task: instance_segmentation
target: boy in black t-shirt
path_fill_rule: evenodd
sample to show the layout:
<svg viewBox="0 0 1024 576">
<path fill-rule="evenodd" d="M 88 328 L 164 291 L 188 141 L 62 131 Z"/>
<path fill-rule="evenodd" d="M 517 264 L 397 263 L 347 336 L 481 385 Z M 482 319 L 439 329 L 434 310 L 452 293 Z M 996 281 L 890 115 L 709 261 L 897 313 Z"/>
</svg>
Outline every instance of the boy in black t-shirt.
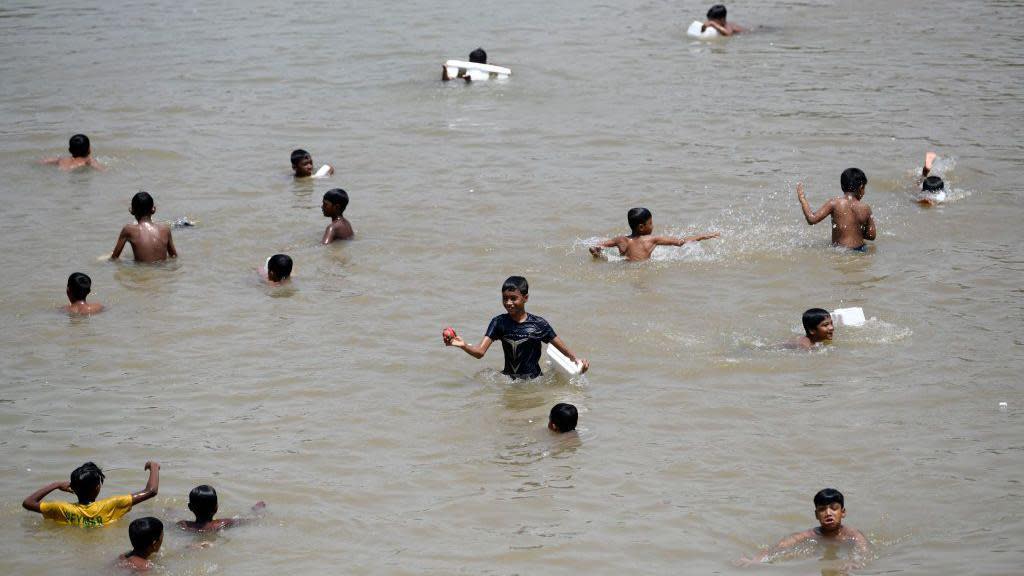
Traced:
<svg viewBox="0 0 1024 576">
<path fill-rule="evenodd" d="M 494 340 L 501 340 L 505 359 L 505 364 L 502 373 L 514 378 L 535 378 L 542 374 L 539 364 L 542 342 L 552 345 L 572 361 L 577 363 L 577 358 L 557 335 L 547 321 L 540 317 L 530 314 L 525 311 L 529 288 L 526 279 L 520 276 L 511 276 L 502 285 L 502 302 L 507 313 L 496 316 L 492 319 L 480 344 L 476 346 L 470 345 L 452 331 L 444 334 L 445 344 L 463 349 L 467 353 L 476 358 L 482 358 Z M 585 359 L 578 359 L 584 373 L 590 365 Z"/>
</svg>

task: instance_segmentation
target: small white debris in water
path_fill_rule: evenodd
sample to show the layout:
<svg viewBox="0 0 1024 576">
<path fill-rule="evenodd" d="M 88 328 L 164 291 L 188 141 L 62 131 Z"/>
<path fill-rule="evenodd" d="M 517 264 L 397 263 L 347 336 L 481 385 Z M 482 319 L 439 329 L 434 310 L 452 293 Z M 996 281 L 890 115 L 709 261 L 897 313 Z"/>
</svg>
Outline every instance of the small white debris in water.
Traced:
<svg viewBox="0 0 1024 576">
<path fill-rule="evenodd" d="M 1003 410 L 1004 410 L 1008 407 L 1008 403 L 1006 402 L 1000 402 L 999 404 L 999 408 Z"/>
</svg>

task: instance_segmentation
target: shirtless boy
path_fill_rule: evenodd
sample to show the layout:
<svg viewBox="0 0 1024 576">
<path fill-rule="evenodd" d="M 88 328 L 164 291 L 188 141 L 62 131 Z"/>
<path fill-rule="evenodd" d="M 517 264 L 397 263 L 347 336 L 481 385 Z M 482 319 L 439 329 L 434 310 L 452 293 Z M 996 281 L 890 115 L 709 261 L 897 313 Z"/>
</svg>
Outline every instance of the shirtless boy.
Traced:
<svg viewBox="0 0 1024 576">
<path fill-rule="evenodd" d="M 133 520 L 129 526 L 129 538 L 133 548 L 128 552 L 119 556 L 117 563 L 118 567 L 135 571 L 147 571 L 153 568 L 153 563 L 148 559 L 160 549 L 163 539 L 163 523 L 155 517 L 144 517 Z"/>
<path fill-rule="evenodd" d="M 777 543 L 775 546 L 763 551 L 751 558 L 741 558 L 736 564 L 745 565 L 769 561 L 805 542 L 836 545 L 840 544 L 853 545 L 853 565 L 862 566 L 870 556 L 870 546 L 867 539 L 859 530 L 841 524 L 846 514 L 843 493 L 831 488 L 827 488 L 820 491 L 814 496 L 815 516 L 819 522 L 819 526 L 793 534 Z"/>
<path fill-rule="evenodd" d="M 805 196 L 802 183 L 797 184 L 797 195 L 806 220 L 809 225 L 817 224 L 827 216 L 832 216 L 832 245 L 858 251 L 866 251 L 866 240 L 876 240 L 876 229 L 870 206 L 862 202 L 867 181 L 864 172 L 856 168 L 850 168 L 841 173 L 841 187 L 844 195 L 829 200 L 817 211 L 812 211 Z"/>
<path fill-rule="evenodd" d="M 213 487 L 208 485 L 200 485 L 191 490 L 189 494 L 189 502 L 188 507 L 195 515 L 196 521 L 181 520 L 177 523 L 178 527 L 186 531 L 201 532 L 218 531 L 253 521 L 255 518 L 238 517 L 213 519 L 218 509 L 217 493 Z M 252 511 L 256 513 L 262 512 L 266 506 L 264 502 L 259 501 L 252 507 Z"/>
<path fill-rule="evenodd" d="M 727 11 L 724 5 L 719 4 L 711 7 L 707 13 L 707 19 L 700 30 L 703 32 L 710 27 L 718 31 L 721 36 L 729 36 L 740 33 L 747 32 L 747 29 L 738 25 L 727 22 Z"/>
<path fill-rule="evenodd" d="M 631 208 L 626 215 L 632 233 L 628 236 L 620 236 L 601 242 L 589 249 L 593 257 L 602 257 L 602 248 L 617 247 L 620 255 L 625 256 L 628 261 L 641 261 L 649 259 L 655 247 L 660 245 L 681 246 L 685 244 L 720 237 L 718 232 L 685 237 L 652 236 L 653 220 L 650 211 L 645 208 Z"/>
<path fill-rule="evenodd" d="M 70 303 L 64 306 L 63 310 L 74 315 L 89 315 L 97 313 L 103 310 L 103 305 L 99 303 L 87 303 L 86 299 L 91 290 L 91 279 L 84 273 L 76 272 L 69 275 L 67 286 L 66 293 Z"/>
<path fill-rule="evenodd" d="M 152 222 L 152 216 L 155 212 L 154 201 L 149 193 L 142 191 L 132 197 L 130 213 L 135 216 L 137 223 L 125 225 L 121 231 L 115 247 L 110 258 L 115 260 L 119 258 L 126 242 L 131 244 L 135 262 L 155 262 L 178 257 L 172 238 L 170 227 L 165 224 L 156 224 Z"/>
<path fill-rule="evenodd" d="M 87 136 L 83 134 L 76 134 L 69 139 L 69 152 L 72 157 L 67 157 L 47 158 L 42 161 L 43 164 L 56 165 L 63 171 L 68 171 L 86 166 L 99 170 L 105 170 L 105 167 L 97 161 L 91 155 L 91 151 L 90 142 Z"/>
<path fill-rule="evenodd" d="M 324 194 L 322 204 L 322 212 L 325 217 L 329 217 L 332 221 L 325 231 L 321 243 L 325 245 L 329 244 L 335 240 L 350 239 L 354 233 L 350 223 L 343 214 L 349 202 L 348 193 L 339 187 L 328 191 Z"/>
<path fill-rule="evenodd" d="M 804 312 L 802 318 L 802 324 L 806 334 L 786 344 L 785 347 L 803 350 L 810 350 L 819 344 L 831 341 L 834 334 L 834 328 L 831 314 L 826 310 L 819 308 L 812 308 Z"/>
<path fill-rule="evenodd" d="M 290 158 L 295 178 L 306 178 L 314 176 L 314 164 L 310 153 L 302 149 L 296 149 L 291 154 Z M 327 175 L 334 175 L 334 170 L 333 166 L 325 165 L 328 168 Z"/>
</svg>

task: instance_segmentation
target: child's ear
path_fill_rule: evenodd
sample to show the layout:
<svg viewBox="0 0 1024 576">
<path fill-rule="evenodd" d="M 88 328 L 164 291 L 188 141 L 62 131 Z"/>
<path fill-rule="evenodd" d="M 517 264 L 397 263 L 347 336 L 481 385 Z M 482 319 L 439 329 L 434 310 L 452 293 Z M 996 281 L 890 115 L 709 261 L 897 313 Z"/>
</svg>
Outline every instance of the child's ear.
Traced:
<svg viewBox="0 0 1024 576">
<path fill-rule="evenodd" d="M 556 430 L 556 426 L 554 422 L 549 421 L 548 425 L 548 429 L 552 431 L 554 431 Z"/>
</svg>

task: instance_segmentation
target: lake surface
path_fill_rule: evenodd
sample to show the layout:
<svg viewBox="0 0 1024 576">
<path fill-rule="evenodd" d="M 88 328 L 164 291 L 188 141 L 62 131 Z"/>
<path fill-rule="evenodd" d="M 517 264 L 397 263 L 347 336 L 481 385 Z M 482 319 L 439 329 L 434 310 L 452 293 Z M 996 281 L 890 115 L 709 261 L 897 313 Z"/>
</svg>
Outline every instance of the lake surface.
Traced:
<svg viewBox="0 0 1024 576">
<path fill-rule="evenodd" d="M 243 514 L 258 499 L 269 505 L 261 522 L 212 537 L 213 548 L 190 549 L 193 538 L 169 529 L 157 562 L 166 574 L 741 574 L 731 561 L 814 524 L 812 495 L 828 485 L 846 493 L 847 523 L 868 534 L 877 555 L 864 574 L 1013 574 L 1024 566 L 1024 249 L 1024 145 L 1024 7 L 1017 1 L 907 2 L 772 1 L 730 6 L 730 18 L 758 31 L 713 44 L 690 42 L 684 30 L 709 7 L 695 2 L 127 2 L 9 1 L 0 6 L 0 239 L 0 375 L 0 574 L 103 574 L 126 549 L 129 520 L 153 514 L 169 523 L 187 517 L 187 491 L 205 482 L 218 488 L 222 515 Z M 592 370 L 578 381 L 550 373 L 539 381 L 511 383 L 501 376 L 500 345 L 479 361 L 441 343 L 440 330 L 449 324 L 474 343 L 500 308 L 499 287 L 513 273 L 530 279 L 529 311 L 544 317 Z M 85 531 L 58 526 L 20 508 L 22 498 L 90 459 L 107 470 L 104 496 L 142 489 L 148 458 L 163 463 L 160 494 L 109 528 Z M 793 190 L 801 180 L 814 208 L 839 192 L 839 174 L 851 165 L 865 170 L 879 233 L 869 254 L 831 250 L 828 225 L 806 226 Z M 97 261 L 112 249 L 134 193 L 144 188 L 156 198 L 157 219 L 194 218 L 199 226 L 175 231 L 178 261 L 154 266 Z M 634 205 L 652 210 L 656 233 L 723 232 L 698 248 L 660 248 L 650 263 L 594 262 L 587 243 L 627 231 L 625 214 Z M 803 310 L 861 306 L 870 320 L 863 328 L 838 328 L 833 346 L 807 355 L 772 348 L 798 334 Z M 440 83 L 440 64 L 480 46 L 514 75 L 502 83 Z M 321 247 L 320 197 L 337 185 L 347 190 L 356 240 Z M 109 171 L 64 173 L 36 161 L 62 153 L 75 132 L 86 132 Z M 937 150 L 951 201 L 931 210 L 910 202 L 925 150 Z M 60 313 L 67 275 L 89 273 L 102 315 L 71 319 Z M 298 182 L 289 177 L 289 153 L 300 146 L 338 170 L 332 179 Z M 261 286 L 253 270 L 276 251 L 296 260 L 291 288 Z M 816 553 L 754 571 L 781 574 L 837 574 L 835 563 Z M 581 410 L 579 434 L 557 437 L 545 430 L 548 409 L 564 400 Z"/>
</svg>

